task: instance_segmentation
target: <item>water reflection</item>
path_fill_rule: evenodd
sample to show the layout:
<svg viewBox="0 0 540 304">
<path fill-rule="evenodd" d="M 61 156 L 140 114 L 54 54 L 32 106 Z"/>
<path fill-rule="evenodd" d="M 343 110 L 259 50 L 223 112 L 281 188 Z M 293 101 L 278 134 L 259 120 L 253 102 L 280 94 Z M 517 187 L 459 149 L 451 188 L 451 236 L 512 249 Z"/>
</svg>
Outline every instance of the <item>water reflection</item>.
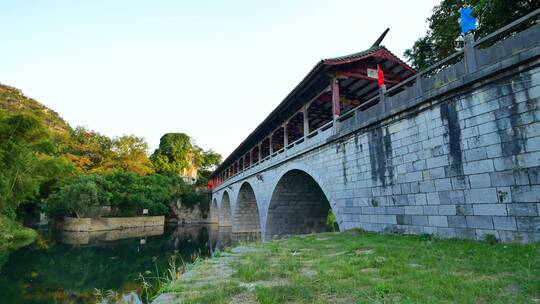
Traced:
<svg viewBox="0 0 540 304">
<path fill-rule="evenodd" d="M 218 227 L 214 225 L 187 225 L 171 227 L 151 227 L 143 229 L 131 229 L 103 232 L 82 233 L 72 232 L 46 232 L 39 241 L 29 246 L 10 253 L 0 252 L 0 303 L 95 303 L 94 288 L 105 290 L 111 289 L 124 294 L 139 290 L 138 274 L 145 272 L 165 271 L 170 256 L 180 257 L 188 263 L 198 256 L 209 256 L 217 250 L 232 246 L 241 241 L 253 240 L 259 236 L 251 234 L 232 234 L 230 227 Z"/>
<path fill-rule="evenodd" d="M 241 243 L 255 241 L 260 239 L 260 233 L 256 232 L 247 232 L 233 233 L 230 226 L 213 226 L 210 232 L 211 255 L 218 251 L 221 251 L 228 247 L 233 247 Z"/>
<path fill-rule="evenodd" d="M 98 244 L 105 242 L 134 238 L 140 238 L 144 241 L 146 237 L 163 235 L 164 231 L 164 226 L 150 226 L 152 227 L 136 228 L 130 228 L 118 230 L 89 232 L 84 232 L 62 231 L 61 234 L 61 242 L 65 244 L 75 245 Z"/>
</svg>

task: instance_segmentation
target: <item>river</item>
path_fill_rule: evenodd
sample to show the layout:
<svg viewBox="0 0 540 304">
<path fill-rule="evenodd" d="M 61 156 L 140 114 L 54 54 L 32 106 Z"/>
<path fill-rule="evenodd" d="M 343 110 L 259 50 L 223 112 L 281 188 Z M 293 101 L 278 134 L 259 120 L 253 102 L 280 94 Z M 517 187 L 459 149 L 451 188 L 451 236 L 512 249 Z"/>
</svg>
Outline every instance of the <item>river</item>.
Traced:
<svg viewBox="0 0 540 304">
<path fill-rule="evenodd" d="M 158 273 L 162 276 L 171 258 L 175 258 L 180 264 L 180 259 L 188 263 L 199 257 L 208 257 L 218 248 L 234 245 L 237 238 L 232 236 L 230 228 L 207 225 L 185 225 L 187 226 L 159 227 L 147 230 L 121 230 L 98 233 L 75 233 L 42 231 L 41 236 L 35 243 L 15 251 L 0 256 L 0 303 L 16 304 L 21 303 L 95 303 L 97 298 L 95 294 L 96 289 L 105 293 L 113 291 L 119 294 L 127 294 L 133 291 L 140 295 L 141 291 L 140 273 L 153 278 Z"/>
</svg>

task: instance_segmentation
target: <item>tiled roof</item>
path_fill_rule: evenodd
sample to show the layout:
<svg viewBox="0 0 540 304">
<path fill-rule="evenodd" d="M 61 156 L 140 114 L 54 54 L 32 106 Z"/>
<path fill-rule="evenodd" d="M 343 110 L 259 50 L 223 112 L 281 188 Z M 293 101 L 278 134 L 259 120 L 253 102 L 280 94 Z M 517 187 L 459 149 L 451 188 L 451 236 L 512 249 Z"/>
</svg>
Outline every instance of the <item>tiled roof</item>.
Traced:
<svg viewBox="0 0 540 304">
<path fill-rule="evenodd" d="M 335 58 L 323 59 L 322 62 L 327 63 L 341 63 L 346 62 L 364 57 L 380 49 L 384 48 L 384 46 L 380 46 L 376 47 L 372 47 L 363 51 L 362 51 L 348 55 L 336 57 Z"/>
</svg>

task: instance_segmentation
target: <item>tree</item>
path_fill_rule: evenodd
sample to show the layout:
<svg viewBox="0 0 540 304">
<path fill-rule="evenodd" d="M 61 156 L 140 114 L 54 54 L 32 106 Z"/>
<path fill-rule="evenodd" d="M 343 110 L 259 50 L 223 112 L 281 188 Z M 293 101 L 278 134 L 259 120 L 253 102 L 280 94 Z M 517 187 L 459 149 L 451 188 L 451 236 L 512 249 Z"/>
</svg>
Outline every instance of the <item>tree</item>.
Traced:
<svg viewBox="0 0 540 304">
<path fill-rule="evenodd" d="M 133 172 L 139 175 L 145 175 L 153 172 L 152 165 L 147 155 L 148 145 L 144 139 L 144 138 L 131 135 L 125 135 L 120 137 L 115 138 L 112 143 L 112 149 L 113 153 L 111 159 L 105 163 L 105 168 L 117 169 L 119 168 L 128 171 Z"/>
<path fill-rule="evenodd" d="M 202 160 L 201 169 L 204 170 L 213 170 L 220 164 L 222 160 L 222 156 L 218 153 L 210 149 L 210 150 L 202 152 Z"/>
<path fill-rule="evenodd" d="M 156 171 L 157 172 L 163 174 L 180 174 L 182 171 L 191 169 L 195 164 L 195 158 L 199 155 L 200 151 L 194 146 L 190 137 L 183 133 L 167 133 L 161 137 L 159 146 L 151 156 L 150 158 Z"/>
<path fill-rule="evenodd" d="M 110 183 L 103 177 L 99 175 L 81 175 L 71 183 L 63 187 L 57 192 L 50 195 L 47 200 L 48 212 L 53 217 L 72 216 L 81 217 L 92 216 L 96 214 L 100 206 L 108 205 L 112 196 L 107 190 L 111 187 L 106 185 Z"/>
<path fill-rule="evenodd" d="M 425 36 L 418 39 L 414 44 L 412 48 L 406 50 L 404 55 L 417 70 L 422 70 L 449 56 L 457 50 L 456 40 L 461 33 L 458 21 L 460 16 L 460 8 L 466 5 L 470 5 L 474 7 L 475 14 L 479 20 L 479 27 L 476 33 L 476 37 L 482 37 L 511 22 L 539 8 L 540 4 L 537 0 L 443 0 L 440 4 L 434 7 L 432 15 L 427 20 L 429 23 L 429 28 Z"/>
<path fill-rule="evenodd" d="M 72 161 L 81 172 L 92 172 L 101 171 L 106 161 L 110 160 L 112 156 L 112 147 L 113 143 L 110 138 L 95 131 L 89 130 L 83 127 L 78 127 L 71 132 L 71 140 L 66 152 L 66 157 Z"/>
<path fill-rule="evenodd" d="M 100 206 L 112 206 L 113 214 L 119 216 L 128 216 L 141 215 L 143 209 L 148 209 L 151 215 L 164 215 L 168 210 L 168 204 L 172 201 L 185 195 L 187 188 L 179 176 L 172 175 L 168 176 L 156 174 L 141 176 L 129 171 L 116 171 L 111 173 L 82 175 L 74 179 L 47 199 L 48 211 L 51 216 L 58 218 L 64 216 L 93 216 Z"/>
<path fill-rule="evenodd" d="M 119 169 L 133 172 L 140 175 L 144 175 L 153 172 L 151 164 L 147 154 L 148 146 L 144 138 L 131 135 L 125 135 L 112 139 L 95 131 L 89 130 L 82 127 L 77 127 L 72 133 L 72 140 L 67 152 L 66 157 L 72 161 L 81 172 L 88 173 L 105 173 L 114 171 Z"/>
<path fill-rule="evenodd" d="M 0 169 L 0 211 L 14 220 L 17 207 L 22 203 L 37 197 L 42 183 L 48 180 L 54 179 L 57 173 L 69 171 L 69 164 L 59 158 L 49 155 L 54 152 L 54 148 L 50 141 L 51 137 L 49 132 L 42 122 L 31 114 L 24 114 L 8 115 L 0 112 Z"/>
</svg>

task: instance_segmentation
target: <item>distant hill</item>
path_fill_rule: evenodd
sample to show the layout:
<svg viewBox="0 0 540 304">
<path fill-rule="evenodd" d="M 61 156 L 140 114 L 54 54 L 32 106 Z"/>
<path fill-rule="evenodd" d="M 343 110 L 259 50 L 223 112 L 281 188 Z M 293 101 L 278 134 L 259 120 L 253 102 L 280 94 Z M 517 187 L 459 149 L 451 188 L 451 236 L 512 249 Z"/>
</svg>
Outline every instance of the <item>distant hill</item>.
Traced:
<svg viewBox="0 0 540 304">
<path fill-rule="evenodd" d="M 48 108 L 36 100 L 26 96 L 22 91 L 16 88 L 1 84 L 0 85 L 0 111 L 4 110 L 9 113 L 15 113 L 28 112 L 42 119 L 52 132 L 61 135 L 66 135 L 70 133 L 72 129 L 68 123 L 60 117 L 58 113 Z"/>
</svg>

